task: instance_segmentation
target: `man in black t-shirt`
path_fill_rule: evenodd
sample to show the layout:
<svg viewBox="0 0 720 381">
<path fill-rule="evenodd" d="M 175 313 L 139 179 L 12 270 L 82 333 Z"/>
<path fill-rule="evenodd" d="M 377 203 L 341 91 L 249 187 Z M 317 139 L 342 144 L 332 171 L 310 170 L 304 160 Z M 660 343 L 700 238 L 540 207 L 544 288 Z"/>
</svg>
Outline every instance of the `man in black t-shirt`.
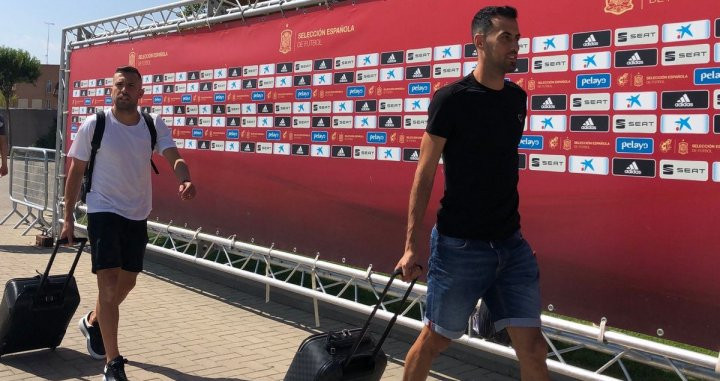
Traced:
<svg viewBox="0 0 720 381">
<path fill-rule="evenodd" d="M 430 105 L 428 126 L 422 140 L 419 160 L 410 196 L 405 252 L 395 268 L 401 268 L 406 281 L 421 274 L 422 269 L 417 262 L 417 237 L 429 200 L 439 159 L 443 155 L 445 174 L 445 191 L 431 236 L 431 255 L 429 261 L 427 303 L 423 329 L 406 357 L 404 380 L 424 380 L 435 357 L 448 346 L 451 340 L 461 337 L 466 330 L 468 319 L 480 297 L 487 304 L 496 330 L 507 329 L 520 362 L 522 380 L 549 380 L 546 359 L 547 348 L 540 330 L 540 311 L 539 270 L 533 251 L 520 232 L 518 181 L 518 147 L 525 119 L 527 94 L 518 86 L 504 80 L 505 74 L 515 71 L 520 38 L 516 10 L 511 7 L 485 7 L 476 14 L 472 22 L 473 41 L 478 53 L 478 65 L 470 75 L 437 91 Z"/>
</svg>

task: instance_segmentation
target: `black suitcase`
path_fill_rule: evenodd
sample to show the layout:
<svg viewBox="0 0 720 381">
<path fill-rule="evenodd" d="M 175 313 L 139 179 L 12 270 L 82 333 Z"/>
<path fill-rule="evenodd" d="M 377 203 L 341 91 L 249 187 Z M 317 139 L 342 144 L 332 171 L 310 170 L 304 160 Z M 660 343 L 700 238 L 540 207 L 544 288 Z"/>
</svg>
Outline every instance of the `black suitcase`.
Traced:
<svg viewBox="0 0 720 381">
<path fill-rule="evenodd" d="M 381 347 L 397 318 L 399 311 L 393 316 L 380 339 L 376 341 L 372 335 L 367 331 L 371 321 L 386 295 L 393 281 L 401 272 L 397 270 L 392 275 L 373 310 L 362 328 L 350 329 L 313 335 L 304 340 L 296 353 L 285 377 L 284 381 L 347 381 L 352 380 L 375 381 L 380 380 L 387 364 L 387 358 Z M 400 302 L 401 306 L 405 303 L 417 279 L 414 279 Z"/>
<path fill-rule="evenodd" d="M 48 275 L 60 245 L 67 243 L 66 239 L 57 241 L 44 274 L 29 278 L 19 278 L 11 279 L 6 283 L 0 307 L 0 356 L 11 353 L 46 348 L 53 349 L 60 345 L 69 323 L 79 304 L 80 298 L 76 283 L 73 274 L 87 239 L 83 238 L 74 238 L 80 245 L 69 273 L 64 275 Z"/>
</svg>

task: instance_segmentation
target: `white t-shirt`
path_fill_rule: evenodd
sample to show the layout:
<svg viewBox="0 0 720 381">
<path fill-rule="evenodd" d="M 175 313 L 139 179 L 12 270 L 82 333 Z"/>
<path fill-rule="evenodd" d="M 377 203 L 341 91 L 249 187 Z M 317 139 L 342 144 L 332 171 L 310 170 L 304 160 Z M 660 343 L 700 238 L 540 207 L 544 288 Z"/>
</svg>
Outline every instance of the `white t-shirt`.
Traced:
<svg viewBox="0 0 720 381">
<path fill-rule="evenodd" d="M 152 208 L 151 159 L 151 136 L 144 119 L 140 116 L 140 122 L 132 126 L 123 125 L 113 116 L 112 111 L 105 111 L 105 128 L 99 149 L 96 154 L 91 187 L 86 200 L 89 213 L 102 212 L 112 212 L 132 220 L 142 220 L 147 218 Z M 96 115 L 88 117 L 79 128 L 67 156 L 88 162 L 91 154 L 91 144 L 96 122 Z M 152 114 L 157 134 L 155 151 L 161 153 L 166 149 L 175 147 L 170 130 L 158 115 Z"/>
</svg>

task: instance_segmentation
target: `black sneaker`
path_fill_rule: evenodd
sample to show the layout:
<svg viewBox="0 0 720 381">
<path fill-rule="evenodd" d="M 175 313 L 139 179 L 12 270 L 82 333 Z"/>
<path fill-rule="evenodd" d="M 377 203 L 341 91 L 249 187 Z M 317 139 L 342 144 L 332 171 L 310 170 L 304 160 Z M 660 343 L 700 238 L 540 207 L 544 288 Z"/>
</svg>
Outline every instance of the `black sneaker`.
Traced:
<svg viewBox="0 0 720 381">
<path fill-rule="evenodd" d="M 124 364 L 129 361 L 121 356 L 119 356 L 107 363 L 104 369 L 104 376 L 103 381 L 128 381 L 127 377 L 124 370 Z"/>
<path fill-rule="evenodd" d="M 92 311 L 81 318 L 78 324 L 80 330 L 86 339 L 88 351 L 92 358 L 98 360 L 105 359 L 106 354 L 99 324 L 93 325 L 89 324 L 89 316 L 91 315 Z"/>
</svg>

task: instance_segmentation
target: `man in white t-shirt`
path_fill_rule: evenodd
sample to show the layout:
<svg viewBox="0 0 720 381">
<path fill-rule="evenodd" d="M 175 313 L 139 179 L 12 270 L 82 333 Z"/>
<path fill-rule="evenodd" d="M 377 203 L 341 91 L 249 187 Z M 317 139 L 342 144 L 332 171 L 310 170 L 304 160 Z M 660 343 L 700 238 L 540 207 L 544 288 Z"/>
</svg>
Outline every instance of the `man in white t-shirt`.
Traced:
<svg viewBox="0 0 720 381">
<path fill-rule="evenodd" d="M 2 115 L 0 115 L 0 178 L 8 174 L 7 158 L 8 156 L 8 141 L 6 133 L 7 127 L 4 119 Z"/>
<path fill-rule="evenodd" d="M 112 97 L 113 105 L 110 111 L 105 111 L 105 130 L 95 157 L 91 187 L 86 197 L 88 210 L 88 233 L 91 246 L 92 270 L 97 276 L 99 294 L 95 309 L 84 316 L 79 323 L 79 328 L 86 338 L 88 350 L 93 358 L 106 360 L 104 381 L 127 380 L 124 370 L 125 359 L 120 355 L 117 340 L 118 334 L 119 306 L 135 285 L 137 275 L 143 268 L 143 258 L 147 241 L 147 218 L 151 210 L 152 194 L 150 164 L 152 153 L 150 128 L 138 110 L 138 101 L 143 95 L 141 75 L 135 67 L 125 66 L 117 69 L 113 77 Z M 71 159 L 65 191 L 65 218 L 60 237 L 71 239 L 74 230 L 73 207 L 76 202 L 85 170 L 91 155 L 91 144 L 96 124 L 96 115 L 87 118 L 79 129 L 68 154 Z M 188 167 L 181 157 L 171 136 L 171 132 L 160 117 L 153 115 L 156 132 L 155 152 L 162 154 L 169 162 L 179 183 L 178 194 L 181 200 L 191 200 L 197 191 L 191 180 Z"/>
</svg>

